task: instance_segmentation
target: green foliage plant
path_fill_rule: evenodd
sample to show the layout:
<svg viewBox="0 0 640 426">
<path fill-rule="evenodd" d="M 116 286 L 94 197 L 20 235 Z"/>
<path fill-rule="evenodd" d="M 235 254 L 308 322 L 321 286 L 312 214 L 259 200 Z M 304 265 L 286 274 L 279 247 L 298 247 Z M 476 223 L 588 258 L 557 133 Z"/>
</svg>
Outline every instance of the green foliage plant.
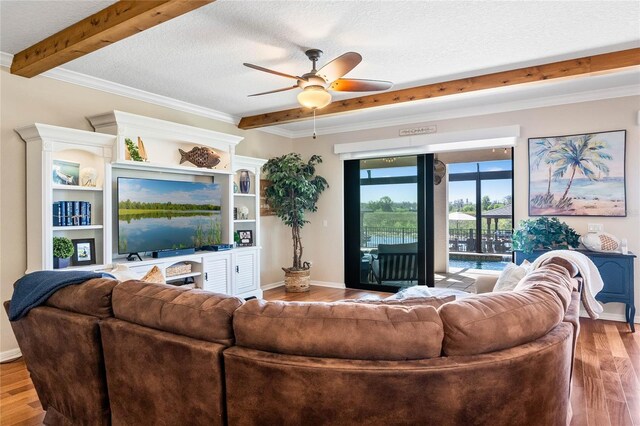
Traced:
<svg viewBox="0 0 640 426">
<path fill-rule="evenodd" d="M 71 240 L 65 237 L 53 237 L 53 255 L 58 258 L 63 259 L 71 257 L 74 253 L 74 249 L 73 244 Z"/>
<path fill-rule="evenodd" d="M 536 250 L 577 248 L 579 244 L 579 236 L 574 229 L 554 217 L 540 217 L 536 219 L 521 220 L 518 227 L 513 235 L 513 246 L 515 250 L 520 250 L 526 253 L 530 253 Z"/>
<path fill-rule="evenodd" d="M 322 162 L 321 156 L 313 154 L 308 161 L 304 161 L 299 153 L 290 153 L 283 156 L 271 158 L 262 168 L 265 178 L 271 181 L 271 185 L 267 186 L 265 190 L 266 201 L 283 223 L 291 228 L 292 232 L 293 252 L 293 263 L 291 268 L 282 268 L 286 271 L 299 271 L 309 269 L 309 264 L 302 262 L 303 249 L 300 232 L 307 221 L 304 213 L 317 211 L 317 203 L 321 193 L 330 186 L 324 177 L 316 175 L 316 166 Z"/>
<path fill-rule="evenodd" d="M 133 142 L 131 139 L 127 138 L 125 140 L 125 144 L 132 160 L 141 162 L 144 161 L 144 160 L 140 154 L 138 148 Z"/>
</svg>

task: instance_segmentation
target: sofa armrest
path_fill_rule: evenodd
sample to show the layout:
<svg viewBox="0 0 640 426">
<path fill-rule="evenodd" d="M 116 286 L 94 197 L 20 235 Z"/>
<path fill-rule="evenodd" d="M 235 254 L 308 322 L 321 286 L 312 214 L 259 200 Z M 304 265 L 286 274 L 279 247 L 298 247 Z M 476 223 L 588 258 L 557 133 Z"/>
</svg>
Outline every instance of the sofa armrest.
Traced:
<svg viewBox="0 0 640 426">
<path fill-rule="evenodd" d="M 481 275 L 476 278 L 475 285 L 477 294 L 486 293 L 492 292 L 494 288 L 498 278 L 497 276 L 485 275 Z"/>
</svg>

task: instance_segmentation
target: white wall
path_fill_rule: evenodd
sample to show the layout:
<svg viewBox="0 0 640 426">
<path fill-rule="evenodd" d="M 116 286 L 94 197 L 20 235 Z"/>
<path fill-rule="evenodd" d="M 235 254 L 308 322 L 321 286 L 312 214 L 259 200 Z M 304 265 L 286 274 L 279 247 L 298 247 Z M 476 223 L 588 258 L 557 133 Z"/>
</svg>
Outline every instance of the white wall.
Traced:
<svg viewBox="0 0 640 426">
<path fill-rule="evenodd" d="M 640 253 L 640 151 L 639 131 L 637 116 L 640 105 L 640 96 L 620 98 L 549 107 L 431 122 L 416 122 L 415 126 L 437 124 L 438 133 L 513 125 L 521 125 L 521 136 L 514 151 L 514 186 L 515 222 L 528 217 L 528 154 L 527 139 L 533 137 L 561 135 L 627 129 L 627 152 L 626 171 L 628 216 L 624 218 L 561 217 L 580 234 L 587 233 L 587 223 L 603 223 L 605 231 L 628 239 L 630 252 Z M 331 186 L 320 198 L 318 212 L 309 216 L 311 223 L 304 228 L 305 258 L 313 261 L 312 279 L 344 284 L 343 243 L 343 180 L 342 161 L 333 152 L 333 144 L 355 142 L 398 137 L 399 126 L 384 128 L 320 136 L 315 140 L 309 137 L 294 139 L 294 149 L 306 156 L 319 153 L 325 161 L 318 168 L 319 173 L 327 178 Z M 640 302 L 640 261 L 636 261 L 635 276 L 635 299 Z M 621 304 L 607 304 L 604 312 L 619 314 L 624 312 Z M 401 128 L 415 127 L 410 123 Z M 323 227 L 323 220 L 327 220 L 327 227 Z"/>
<path fill-rule="evenodd" d="M 11 75 L 6 68 L 1 68 L 0 73 L 0 215 L 0 301 L 10 300 L 12 293 L 12 285 L 26 271 L 26 258 L 25 179 L 30 170 L 25 170 L 25 144 L 15 132 L 15 128 L 36 122 L 93 131 L 85 117 L 107 112 L 114 109 L 242 136 L 246 138 L 237 146 L 237 154 L 265 158 L 291 152 L 292 144 L 290 139 L 255 130 L 247 131 L 240 130 L 234 125 L 83 87 L 43 77 L 28 79 Z M 268 284 L 282 280 L 281 266 L 291 262 L 287 253 L 281 249 L 289 240 L 287 229 L 274 217 L 265 217 L 261 225 L 264 229 L 261 284 Z M 6 316 L 3 312 L 0 316 L 0 353 L 13 349 L 17 347 Z"/>
</svg>

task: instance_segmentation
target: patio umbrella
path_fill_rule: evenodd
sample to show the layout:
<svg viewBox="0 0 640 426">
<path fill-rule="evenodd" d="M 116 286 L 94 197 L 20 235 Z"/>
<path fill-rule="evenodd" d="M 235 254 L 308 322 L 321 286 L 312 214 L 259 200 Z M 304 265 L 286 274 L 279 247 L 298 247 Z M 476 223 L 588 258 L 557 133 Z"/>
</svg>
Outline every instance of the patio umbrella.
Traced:
<svg viewBox="0 0 640 426">
<path fill-rule="evenodd" d="M 476 219 L 475 217 L 465 213 L 459 212 L 453 212 L 449 214 L 449 220 L 455 220 L 456 222 L 456 230 L 458 230 L 459 226 L 459 221 L 475 221 Z"/>
<path fill-rule="evenodd" d="M 468 214 L 460 212 L 453 212 L 449 214 L 449 220 L 463 221 L 467 221 L 471 220 L 475 221 L 476 220 L 475 216 L 472 216 Z"/>
</svg>

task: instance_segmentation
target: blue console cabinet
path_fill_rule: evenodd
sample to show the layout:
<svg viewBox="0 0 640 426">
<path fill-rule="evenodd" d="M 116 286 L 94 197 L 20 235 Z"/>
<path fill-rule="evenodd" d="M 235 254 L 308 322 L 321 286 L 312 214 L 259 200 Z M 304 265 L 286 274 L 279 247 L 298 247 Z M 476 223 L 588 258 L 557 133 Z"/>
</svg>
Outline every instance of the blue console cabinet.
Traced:
<svg viewBox="0 0 640 426">
<path fill-rule="evenodd" d="M 635 314 L 634 295 L 634 260 L 636 256 L 632 253 L 624 255 L 619 253 L 602 253 L 583 250 L 577 250 L 591 259 L 598 268 L 604 283 L 604 287 L 596 296 L 597 300 L 604 303 L 613 302 L 625 303 L 625 312 L 626 320 L 629 325 L 632 332 L 635 332 L 634 321 Z M 519 251 L 514 252 L 515 264 L 521 264 L 525 259 L 531 262 L 546 251 L 541 250 L 530 253 L 526 253 Z"/>
</svg>

